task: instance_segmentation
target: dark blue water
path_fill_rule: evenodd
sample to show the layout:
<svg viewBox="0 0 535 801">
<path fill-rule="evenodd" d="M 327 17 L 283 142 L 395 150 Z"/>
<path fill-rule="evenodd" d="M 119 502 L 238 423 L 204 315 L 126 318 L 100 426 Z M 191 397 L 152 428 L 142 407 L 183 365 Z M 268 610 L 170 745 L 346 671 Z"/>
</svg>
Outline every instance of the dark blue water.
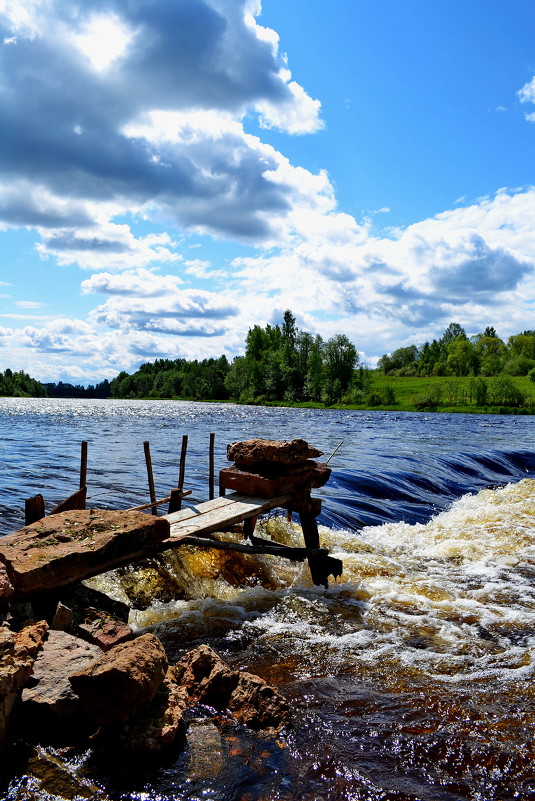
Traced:
<svg viewBox="0 0 535 801">
<path fill-rule="evenodd" d="M 149 500 L 142 442 L 150 441 L 157 496 L 164 498 L 177 483 L 182 434 L 189 436 L 185 487 L 192 490 L 192 501 L 208 498 L 208 447 L 210 431 L 216 434 L 215 455 L 216 471 L 228 465 L 225 446 L 232 441 L 256 437 L 282 440 L 302 437 L 325 452 L 325 459 L 343 442 L 330 463 L 334 473 L 328 485 L 317 493 L 324 499 L 321 523 L 353 529 L 388 521 L 420 522 L 448 506 L 451 500 L 465 493 L 535 475 L 535 427 L 530 416 L 445 415 L 275 408 L 165 401 L 120 401 L 31 399 L 0 399 L 0 534 L 23 526 L 24 499 L 39 492 L 45 496 L 47 512 L 79 487 L 80 442 L 88 441 L 88 503 L 103 508 L 126 508 Z"/>
<path fill-rule="evenodd" d="M 290 701 L 294 717 L 292 729 L 275 737 L 257 733 L 198 710 L 189 722 L 186 746 L 148 764 L 132 760 L 103 766 L 92 750 L 54 753 L 73 777 L 87 777 L 105 787 L 105 798 L 121 801 L 457 801 L 527 801 L 535 796 L 535 699 L 535 522 L 532 499 L 535 470 L 535 428 L 531 417 L 447 415 L 243 407 L 234 405 L 172 402 L 0 399 L 0 534 L 23 525 L 24 499 L 41 491 L 49 510 L 79 487 L 80 442 L 89 442 L 88 480 L 89 504 L 105 508 L 126 508 L 149 500 L 142 442 L 150 441 L 158 498 L 177 484 L 182 435 L 189 435 L 185 486 L 193 491 L 189 501 L 208 498 L 208 435 L 216 433 L 215 469 L 226 466 L 226 443 L 254 437 L 286 440 L 301 436 L 328 456 L 343 442 L 331 461 L 332 479 L 316 493 L 323 501 L 321 533 L 328 547 L 344 560 L 344 575 L 327 589 L 312 588 L 304 567 L 264 565 L 246 584 L 196 578 L 210 570 L 183 574 L 187 593 L 160 604 L 156 598 L 139 625 L 151 627 L 162 640 L 171 662 L 204 641 L 236 668 L 254 671 L 278 687 Z M 33 787 L 22 762 L 20 770 L 0 781 L 0 795 L 11 801 L 50 801 L 51 795 Z M 265 570 L 274 570 L 275 583 L 264 582 Z"/>
</svg>

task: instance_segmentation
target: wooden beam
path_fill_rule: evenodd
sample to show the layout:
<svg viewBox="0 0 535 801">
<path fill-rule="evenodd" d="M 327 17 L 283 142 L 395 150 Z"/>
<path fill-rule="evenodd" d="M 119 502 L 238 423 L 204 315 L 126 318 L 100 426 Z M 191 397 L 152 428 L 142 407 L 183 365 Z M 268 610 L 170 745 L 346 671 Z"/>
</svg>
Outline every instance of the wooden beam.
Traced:
<svg viewBox="0 0 535 801">
<path fill-rule="evenodd" d="M 55 507 L 50 513 L 50 515 L 54 515 L 64 511 L 83 510 L 86 508 L 86 500 L 87 488 L 84 486 Z"/>
<path fill-rule="evenodd" d="M 156 510 L 157 503 L 154 482 L 150 450 L 150 443 L 146 440 L 143 444 L 148 478 L 149 489 L 151 501 L 152 514 L 157 516 L 157 508 Z"/>
</svg>

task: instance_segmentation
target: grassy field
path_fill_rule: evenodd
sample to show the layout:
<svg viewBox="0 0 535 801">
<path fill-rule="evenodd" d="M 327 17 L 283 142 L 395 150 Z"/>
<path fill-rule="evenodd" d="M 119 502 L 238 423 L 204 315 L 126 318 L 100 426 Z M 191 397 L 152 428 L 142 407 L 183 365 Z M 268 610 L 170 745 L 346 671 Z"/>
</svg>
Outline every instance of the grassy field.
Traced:
<svg viewBox="0 0 535 801">
<path fill-rule="evenodd" d="M 485 413 L 506 414 L 535 414 L 535 384 L 526 376 L 519 377 L 507 376 L 484 378 L 491 400 L 481 405 L 476 405 L 474 395 L 474 379 L 470 377 L 408 377 L 386 376 L 374 370 L 372 392 L 381 398 L 389 387 L 394 392 L 395 402 L 391 404 L 386 404 L 359 406 L 354 408 L 418 411 L 423 410 L 443 412 Z M 525 402 L 519 406 L 509 405 L 505 403 L 492 403 L 493 389 L 498 381 L 505 378 L 525 396 Z"/>
</svg>

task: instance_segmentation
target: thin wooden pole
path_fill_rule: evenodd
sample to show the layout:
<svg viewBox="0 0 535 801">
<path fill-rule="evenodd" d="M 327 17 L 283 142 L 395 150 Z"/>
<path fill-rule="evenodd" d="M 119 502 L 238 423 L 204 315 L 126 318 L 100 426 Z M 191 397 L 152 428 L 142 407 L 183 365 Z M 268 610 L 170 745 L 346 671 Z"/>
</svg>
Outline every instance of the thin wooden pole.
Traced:
<svg viewBox="0 0 535 801">
<path fill-rule="evenodd" d="M 88 446 L 88 442 L 84 440 L 81 444 L 81 453 L 80 476 L 80 482 L 79 487 L 81 489 L 87 486 L 87 468 Z"/>
<path fill-rule="evenodd" d="M 178 488 L 183 489 L 184 484 L 186 455 L 188 442 L 188 435 L 183 435 L 182 439 L 182 443 L 180 460 L 179 471 Z"/>
<path fill-rule="evenodd" d="M 143 442 L 147 471 L 149 488 L 151 500 L 152 505 L 157 503 L 153 474 L 151 458 L 150 451 L 150 445 L 148 441 Z M 156 506 L 152 506 L 152 514 L 157 516 L 157 510 Z"/>
<path fill-rule="evenodd" d="M 214 499 L 214 453 L 215 433 L 210 433 L 209 458 L 209 500 Z"/>
</svg>

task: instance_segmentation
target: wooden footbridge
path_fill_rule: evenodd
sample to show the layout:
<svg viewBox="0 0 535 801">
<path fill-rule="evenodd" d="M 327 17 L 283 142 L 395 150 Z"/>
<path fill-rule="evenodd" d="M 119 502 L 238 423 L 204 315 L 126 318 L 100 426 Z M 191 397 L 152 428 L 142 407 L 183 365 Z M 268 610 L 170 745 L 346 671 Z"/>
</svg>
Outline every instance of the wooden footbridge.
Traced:
<svg viewBox="0 0 535 801">
<path fill-rule="evenodd" d="M 181 546 L 216 549 L 252 554 L 266 554 L 297 561 L 308 560 L 314 584 L 327 586 L 329 574 L 336 577 L 342 574 L 342 562 L 330 556 L 327 549 L 321 547 L 316 519 L 321 509 L 321 501 L 311 497 L 310 488 L 322 486 L 331 474 L 326 465 L 308 460 L 273 471 L 273 464 L 262 475 L 237 466 L 221 470 L 219 476 L 220 496 L 182 509 L 181 500 L 189 494 L 181 484 L 166 499 L 156 500 L 150 462 L 147 458 L 151 502 L 125 511 L 86 510 L 86 483 L 76 493 L 45 516 L 43 499 L 39 494 L 26 503 L 26 527 L 0 539 L 0 598 L 7 602 L 29 598 L 36 594 L 53 592 L 109 570 Z M 286 510 L 287 516 L 298 513 L 303 532 L 304 547 L 290 547 L 254 535 L 257 518 L 277 508 Z M 242 542 L 216 538 L 213 533 L 233 530 L 238 525 L 242 530 Z M 169 502 L 169 511 L 161 517 L 156 514 L 157 506 Z M 274 445 L 290 446 L 294 443 L 303 443 L 310 453 L 318 454 L 300 439 L 289 443 L 270 443 Z M 81 483 L 85 481 L 84 450 L 82 445 Z M 183 482 L 183 461 L 181 457 L 181 478 Z M 259 439 L 251 443 L 265 443 Z M 154 514 L 143 514 L 150 509 Z"/>
</svg>

